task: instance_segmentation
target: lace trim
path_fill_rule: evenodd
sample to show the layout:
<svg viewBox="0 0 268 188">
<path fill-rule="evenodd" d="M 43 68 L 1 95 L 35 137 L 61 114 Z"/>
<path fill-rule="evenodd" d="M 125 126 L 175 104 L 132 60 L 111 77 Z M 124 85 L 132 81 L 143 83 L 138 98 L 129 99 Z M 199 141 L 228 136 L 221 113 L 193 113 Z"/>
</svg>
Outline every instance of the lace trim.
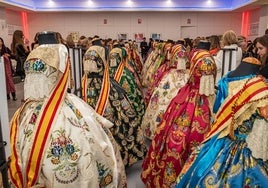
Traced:
<svg viewBox="0 0 268 188">
<path fill-rule="evenodd" d="M 201 75 L 200 83 L 199 94 L 203 95 L 201 94 L 203 94 L 207 96 L 212 95 L 215 93 L 214 86 L 214 79 L 213 75 L 203 75 L 202 77 Z"/>
<path fill-rule="evenodd" d="M 28 74 L 25 79 L 24 86 L 24 98 L 25 100 L 29 98 L 32 99 L 42 99 L 49 96 L 52 90 L 55 86 L 57 82 L 57 72 L 52 73 L 48 78 L 45 74 L 35 73 Z"/>
<path fill-rule="evenodd" d="M 255 121 L 251 132 L 246 139 L 246 141 L 248 145 L 248 147 L 252 152 L 253 157 L 263 159 L 261 160 L 266 161 L 268 158 L 268 139 L 267 134 L 268 130 L 268 126 L 267 122 L 263 119 L 256 119 Z"/>
</svg>

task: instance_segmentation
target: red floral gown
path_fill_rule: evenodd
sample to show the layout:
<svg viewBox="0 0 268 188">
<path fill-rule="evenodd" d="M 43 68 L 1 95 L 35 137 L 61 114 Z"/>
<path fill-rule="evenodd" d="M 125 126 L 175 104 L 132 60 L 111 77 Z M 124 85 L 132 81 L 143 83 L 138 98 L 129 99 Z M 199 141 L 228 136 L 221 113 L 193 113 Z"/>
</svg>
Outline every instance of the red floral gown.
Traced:
<svg viewBox="0 0 268 188">
<path fill-rule="evenodd" d="M 210 88 L 214 88 L 214 79 L 216 67 L 213 59 L 208 51 L 201 50 L 196 52 L 190 62 L 190 78 L 187 84 L 178 91 L 177 95 L 173 98 L 163 116 L 163 119 L 156 129 L 155 136 L 152 141 L 149 150 L 145 159 L 143 162 L 142 167 L 141 179 L 145 183 L 147 187 L 153 187 L 151 188 L 159 187 L 163 188 L 168 187 L 172 187 L 175 183 L 176 179 L 184 164 L 187 158 L 190 154 L 194 146 L 198 145 L 204 140 L 204 135 L 209 129 L 211 115 L 210 98 L 214 96 L 214 90 L 210 89 L 210 93 L 200 94 L 200 88 L 205 86 L 206 88 L 208 83 L 213 84 Z"/>
</svg>

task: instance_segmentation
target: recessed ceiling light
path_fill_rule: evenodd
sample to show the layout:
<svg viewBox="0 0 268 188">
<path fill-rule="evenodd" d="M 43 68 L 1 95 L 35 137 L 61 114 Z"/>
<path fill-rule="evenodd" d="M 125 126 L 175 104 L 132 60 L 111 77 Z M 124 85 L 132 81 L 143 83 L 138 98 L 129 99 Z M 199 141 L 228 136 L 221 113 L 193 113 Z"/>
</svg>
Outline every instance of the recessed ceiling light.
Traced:
<svg viewBox="0 0 268 188">
<path fill-rule="evenodd" d="M 133 1 L 131 0 L 127 0 L 126 4 L 129 6 L 132 6 L 133 5 Z"/>
</svg>

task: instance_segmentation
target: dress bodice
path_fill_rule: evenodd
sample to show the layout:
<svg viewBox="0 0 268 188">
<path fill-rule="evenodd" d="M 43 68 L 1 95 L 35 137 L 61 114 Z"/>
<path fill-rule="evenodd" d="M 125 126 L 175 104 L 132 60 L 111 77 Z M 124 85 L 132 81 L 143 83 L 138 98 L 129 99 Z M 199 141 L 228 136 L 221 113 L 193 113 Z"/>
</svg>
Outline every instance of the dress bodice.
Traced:
<svg viewBox="0 0 268 188">
<path fill-rule="evenodd" d="M 105 55 L 102 57 L 100 52 L 104 52 L 102 53 L 105 54 L 105 48 L 100 46 L 91 46 L 86 52 L 84 55 L 84 62 L 83 60 L 84 68 L 85 72 L 88 72 L 90 76 L 91 73 L 95 73 L 96 75 L 103 76 L 104 72 L 105 64 L 106 64 Z"/>
<path fill-rule="evenodd" d="M 214 82 L 214 78 L 216 73 L 216 65 L 212 57 L 211 56 L 207 56 L 202 58 L 194 64 L 190 65 L 192 66 L 190 72 L 190 80 L 189 80 L 191 84 L 195 87 L 195 86 L 198 88 L 204 86 L 200 86 L 200 84 L 201 80 L 207 77 L 211 77 L 213 80 Z M 213 84 L 215 83 L 210 83 Z M 213 87 L 214 89 L 214 84 Z"/>
<path fill-rule="evenodd" d="M 49 96 L 51 92 L 58 82 L 61 76 L 65 69 L 65 65 L 67 56 L 67 49 L 62 45 L 55 44 L 57 45 L 42 45 L 40 46 L 30 53 L 24 65 L 26 75 L 24 85 L 24 99 L 37 99 L 39 100 Z"/>
</svg>

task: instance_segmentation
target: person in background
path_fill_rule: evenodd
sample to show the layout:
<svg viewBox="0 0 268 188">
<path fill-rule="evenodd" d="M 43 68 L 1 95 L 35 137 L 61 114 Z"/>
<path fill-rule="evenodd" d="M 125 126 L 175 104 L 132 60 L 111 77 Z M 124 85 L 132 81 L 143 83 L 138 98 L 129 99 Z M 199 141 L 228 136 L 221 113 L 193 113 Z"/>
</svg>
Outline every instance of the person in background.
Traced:
<svg viewBox="0 0 268 188">
<path fill-rule="evenodd" d="M 68 47 L 69 48 L 74 48 L 75 46 L 75 42 L 74 42 L 72 34 L 68 34 L 66 38 L 66 44 Z"/>
<path fill-rule="evenodd" d="M 238 41 L 236 33 L 232 30 L 227 30 L 223 35 L 222 39 L 222 43 L 223 47 L 217 54 L 215 57 L 215 59 L 217 67 L 216 85 L 221 77 L 225 75 L 228 72 L 235 69 L 240 63 L 242 59 L 242 50 L 238 45 Z"/>
<path fill-rule="evenodd" d="M 38 45 L 38 34 L 40 33 L 36 33 L 34 39 L 34 40 L 31 44 L 31 50 L 35 49 Z"/>
<path fill-rule="evenodd" d="M 11 46 L 11 50 L 14 55 L 15 53 L 17 63 L 16 70 L 16 74 L 21 77 L 21 79 L 23 82 L 25 77 L 24 64 L 25 60 L 26 60 L 29 53 L 27 46 L 25 46 L 24 41 L 24 35 L 22 31 L 20 30 L 16 30 L 15 32 L 14 30 L 13 37 Z"/>
<path fill-rule="evenodd" d="M 210 47 L 209 51 L 211 55 L 216 56 L 218 52 L 219 52 L 221 48 L 220 44 L 220 40 L 219 36 L 215 35 L 211 35 L 213 36 L 210 36 L 208 40 L 209 40 L 210 44 Z"/>
<path fill-rule="evenodd" d="M 55 32 L 56 38 L 59 44 L 64 44 L 67 48 L 68 46 L 66 44 L 66 42 L 62 36 L 60 32 Z"/>
<path fill-rule="evenodd" d="M 148 45 L 146 41 L 146 37 L 143 37 L 143 40 L 140 44 L 141 54 L 143 61 L 144 61 L 147 55 L 148 49 Z"/>
<path fill-rule="evenodd" d="M 247 48 L 248 46 L 246 37 L 241 35 L 242 36 L 238 36 L 238 46 L 241 48 L 242 52 L 242 59 L 246 57 L 248 57 L 252 54 L 249 54 L 247 50 L 249 49 Z"/>
<path fill-rule="evenodd" d="M 9 101 L 10 97 L 10 92 L 14 101 L 16 101 L 17 100 L 16 95 L 16 91 L 14 83 L 12 76 L 11 65 L 10 56 L 11 58 L 11 50 L 7 47 L 5 46 L 4 41 L 0 36 L 0 46 L 1 56 L 3 56 L 5 69 L 6 85 L 7 98 Z"/>
<path fill-rule="evenodd" d="M 267 80 L 268 78 L 268 34 L 264 35 L 260 37 L 256 38 L 256 45 L 257 53 L 259 57 L 260 61 L 261 59 L 262 65 L 260 70 L 260 74 L 264 76 Z"/>
</svg>

